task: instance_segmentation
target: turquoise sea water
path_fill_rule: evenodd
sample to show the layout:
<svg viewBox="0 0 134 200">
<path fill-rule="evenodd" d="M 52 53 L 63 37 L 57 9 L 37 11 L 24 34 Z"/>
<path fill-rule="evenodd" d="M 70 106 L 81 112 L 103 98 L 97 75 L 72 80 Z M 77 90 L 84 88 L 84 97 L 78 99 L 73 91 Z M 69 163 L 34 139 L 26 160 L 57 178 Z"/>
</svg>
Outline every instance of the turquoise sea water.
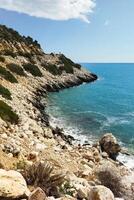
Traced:
<svg viewBox="0 0 134 200">
<path fill-rule="evenodd" d="M 75 135 L 78 139 L 83 141 L 89 138 L 91 142 L 92 141 L 97 139 L 103 134 L 108 132 L 112 132 L 120 141 L 125 146 L 129 147 L 131 150 L 134 149 L 134 64 L 83 64 L 84 67 L 93 72 L 97 74 L 99 78 L 96 82 L 89 84 L 84 84 L 80 86 L 64 90 L 58 93 L 53 93 L 49 94 L 48 101 L 48 111 L 51 116 L 51 120 L 53 124 L 56 124 L 65 129 L 65 131 Z"/>
</svg>

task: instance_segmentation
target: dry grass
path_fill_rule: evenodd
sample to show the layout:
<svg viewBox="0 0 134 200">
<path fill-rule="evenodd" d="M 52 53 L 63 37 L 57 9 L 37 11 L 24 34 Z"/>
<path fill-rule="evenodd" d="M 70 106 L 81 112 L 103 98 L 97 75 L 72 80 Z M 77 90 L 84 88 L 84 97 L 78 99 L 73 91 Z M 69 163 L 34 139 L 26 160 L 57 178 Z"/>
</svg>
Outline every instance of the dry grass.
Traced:
<svg viewBox="0 0 134 200">
<path fill-rule="evenodd" d="M 58 186 L 59 186 L 64 182 L 65 178 L 65 174 L 61 173 L 58 173 L 54 174 L 53 171 L 54 170 L 53 166 L 48 163 L 50 162 L 39 162 L 35 163 L 31 166 L 25 168 L 23 175 L 25 178 L 29 186 L 30 185 L 34 185 L 36 187 L 40 187 L 48 194 L 49 194 L 53 191 L 55 191 Z"/>
</svg>

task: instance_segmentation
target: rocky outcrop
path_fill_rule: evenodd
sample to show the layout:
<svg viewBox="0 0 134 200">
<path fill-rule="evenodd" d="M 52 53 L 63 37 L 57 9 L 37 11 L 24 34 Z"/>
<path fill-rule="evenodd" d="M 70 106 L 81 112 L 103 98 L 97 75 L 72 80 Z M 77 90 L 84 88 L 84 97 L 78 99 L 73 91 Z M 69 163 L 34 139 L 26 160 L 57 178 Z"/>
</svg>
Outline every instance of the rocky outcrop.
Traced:
<svg viewBox="0 0 134 200">
<path fill-rule="evenodd" d="M 121 148 L 118 142 L 117 143 L 117 139 L 110 133 L 107 134 L 106 134 L 100 139 L 99 143 L 101 147 L 101 150 L 105 152 L 109 155 L 109 157 L 115 160 L 121 150 Z"/>
</svg>

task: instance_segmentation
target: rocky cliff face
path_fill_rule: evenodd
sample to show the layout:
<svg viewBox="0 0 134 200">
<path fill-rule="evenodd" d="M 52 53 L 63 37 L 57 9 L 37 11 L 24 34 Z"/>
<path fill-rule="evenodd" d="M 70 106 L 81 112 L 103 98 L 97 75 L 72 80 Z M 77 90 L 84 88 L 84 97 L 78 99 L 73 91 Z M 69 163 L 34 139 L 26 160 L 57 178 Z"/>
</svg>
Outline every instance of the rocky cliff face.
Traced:
<svg viewBox="0 0 134 200">
<path fill-rule="evenodd" d="M 37 112 L 41 112 L 44 108 L 44 105 L 40 102 L 42 94 L 48 91 L 57 91 L 61 89 L 78 85 L 84 82 L 90 82 L 96 80 L 97 76 L 86 71 L 80 65 L 75 63 L 66 57 L 62 54 L 45 54 L 41 48 L 37 41 L 33 41 L 32 37 L 26 37 L 22 36 L 17 32 L 4 26 L 0 26 L 0 99 L 0 103 L 1 109 L 0 116 L 3 121 L 13 124 L 21 123 L 26 118 L 25 114 L 29 117 L 30 109 L 37 109 Z M 42 119 L 43 123 L 47 126 L 49 124 L 47 119 Z"/>
<path fill-rule="evenodd" d="M 1 152 L 10 153 L 14 156 L 18 155 L 21 152 L 27 152 L 28 149 L 44 148 L 44 144 L 40 140 L 44 141 L 44 138 L 53 138 L 55 130 L 52 129 L 49 125 L 49 117 L 45 113 L 45 107 L 46 103 L 43 97 L 47 95 L 47 92 L 59 91 L 61 89 L 71 87 L 86 82 L 90 82 L 96 80 L 97 76 L 83 69 L 80 65 L 73 62 L 62 54 L 45 54 L 41 48 L 37 41 L 33 41 L 31 37 L 22 36 L 17 32 L 11 29 L 1 25 L 0 28 L 0 135 L 1 133 L 0 141 L 1 147 L 0 145 Z M 69 142 L 68 137 L 61 134 L 59 137 Z"/>
</svg>

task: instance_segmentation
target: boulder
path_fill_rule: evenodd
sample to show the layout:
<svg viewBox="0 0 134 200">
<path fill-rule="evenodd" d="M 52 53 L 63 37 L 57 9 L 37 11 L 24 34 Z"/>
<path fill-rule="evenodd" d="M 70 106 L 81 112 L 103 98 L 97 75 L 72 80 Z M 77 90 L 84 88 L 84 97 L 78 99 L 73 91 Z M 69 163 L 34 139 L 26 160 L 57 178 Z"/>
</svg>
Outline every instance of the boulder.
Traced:
<svg viewBox="0 0 134 200">
<path fill-rule="evenodd" d="M 45 193 L 42 189 L 38 187 L 38 188 L 35 189 L 31 194 L 28 199 L 29 200 L 46 200 L 47 198 L 46 194 Z"/>
<path fill-rule="evenodd" d="M 0 199 L 5 198 L 13 199 L 22 198 L 20 197 L 24 198 L 28 196 L 29 196 L 30 193 L 27 187 L 26 181 L 24 179 L 22 175 L 18 172 L 12 170 L 8 171 L 1 169 L 0 170 Z"/>
<path fill-rule="evenodd" d="M 100 185 L 101 186 L 98 186 L 92 187 L 88 195 L 88 200 L 114 200 L 114 196 L 110 189 L 109 189 L 105 187 Z"/>
<path fill-rule="evenodd" d="M 99 143 L 102 151 L 106 152 L 109 156 L 111 158 L 114 160 L 116 160 L 116 158 L 121 150 L 121 148 L 117 141 L 117 140 L 111 133 L 107 133 L 109 134 L 105 134 L 100 140 Z"/>
</svg>

